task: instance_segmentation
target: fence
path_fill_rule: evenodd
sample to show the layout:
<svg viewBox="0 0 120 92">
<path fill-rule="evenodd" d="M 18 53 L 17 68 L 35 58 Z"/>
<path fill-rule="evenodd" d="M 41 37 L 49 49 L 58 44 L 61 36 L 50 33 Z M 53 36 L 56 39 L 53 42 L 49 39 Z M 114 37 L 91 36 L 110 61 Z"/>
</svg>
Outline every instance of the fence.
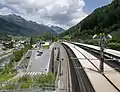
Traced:
<svg viewBox="0 0 120 92">
<path fill-rule="evenodd" d="M 34 83 L 23 83 L 25 84 L 21 83 L 23 84 L 19 83 L 0 83 L 0 92 L 54 92 L 55 90 L 55 85 L 53 84 L 40 84 L 36 83 L 32 82 Z"/>
</svg>

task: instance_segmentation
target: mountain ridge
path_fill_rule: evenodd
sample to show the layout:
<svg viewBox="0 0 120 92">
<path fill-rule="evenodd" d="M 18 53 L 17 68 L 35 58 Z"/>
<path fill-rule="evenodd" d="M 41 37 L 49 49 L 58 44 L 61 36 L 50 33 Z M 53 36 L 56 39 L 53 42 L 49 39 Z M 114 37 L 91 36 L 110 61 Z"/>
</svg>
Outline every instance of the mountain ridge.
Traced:
<svg viewBox="0 0 120 92">
<path fill-rule="evenodd" d="M 64 29 L 57 26 L 53 26 L 49 27 L 51 28 L 56 32 L 59 34 L 63 33 L 65 30 Z"/>
<path fill-rule="evenodd" d="M 35 22 L 31 21 L 28 21 L 20 16 L 13 14 L 9 14 L 11 15 L 0 15 L 0 33 L 1 35 L 4 34 L 18 35 L 25 36 L 36 36 L 43 35 L 47 33 L 50 33 L 54 35 L 58 35 L 58 33 L 54 30 L 48 26 L 47 25 L 39 24 Z"/>
</svg>

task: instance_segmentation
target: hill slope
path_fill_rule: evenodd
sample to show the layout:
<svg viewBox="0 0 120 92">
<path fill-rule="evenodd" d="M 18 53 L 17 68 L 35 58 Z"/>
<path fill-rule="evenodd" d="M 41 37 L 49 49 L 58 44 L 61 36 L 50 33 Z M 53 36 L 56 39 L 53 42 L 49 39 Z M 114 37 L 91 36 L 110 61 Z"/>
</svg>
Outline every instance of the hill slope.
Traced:
<svg viewBox="0 0 120 92">
<path fill-rule="evenodd" d="M 15 35 L 28 36 L 35 36 L 42 35 L 47 33 L 51 33 L 55 35 L 58 33 L 56 32 L 51 28 L 45 25 L 39 24 L 35 23 L 37 22 L 28 21 L 23 18 L 20 16 L 19 16 L 12 14 L 13 15 L 9 15 L 3 16 L 1 14 L 0 19 L 0 35 L 9 34 Z"/>
<path fill-rule="evenodd" d="M 52 29 L 59 34 L 63 33 L 65 30 L 62 28 L 55 26 L 51 26 Z"/>
<path fill-rule="evenodd" d="M 118 36 L 115 34 L 118 34 L 120 31 L 120 0 L 112 0 L 114 1 L 110 4 L 106 6 L 104 6 L 100 8 L 98 8 L 92 13 L 79 23 L 62 34 L 60 35 L 64 36 L 69 35 L 70 32 L 72 38 L 78 38 L 87 39 L 91 38 L 94 34 L 97 34 L 101 32 L 109 33 L 113 34 L 114 37 L 118 39 Z M 120 38 L 120 33 L 119 35 L 119 40 Z"/>
</svg>

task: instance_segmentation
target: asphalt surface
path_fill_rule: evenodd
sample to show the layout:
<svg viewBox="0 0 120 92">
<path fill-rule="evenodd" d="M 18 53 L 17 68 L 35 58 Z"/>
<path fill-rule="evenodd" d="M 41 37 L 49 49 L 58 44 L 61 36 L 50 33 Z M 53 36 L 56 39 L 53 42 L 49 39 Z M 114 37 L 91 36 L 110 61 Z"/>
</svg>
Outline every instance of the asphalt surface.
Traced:
<svg viewBox="0 0 120 92">
<path fill-rule="evenodd" d="M 29 67 L 28 73 L 29 72 L 48 72 L 49 70 L 49 66 L 51 54 L 51 50 L 49 49 L 45 50 L 33 50 L 32 53 L 30 60 L 29 64 L 30 62 Z M 38 52 L 37 51 L 42 52 L 44 53 L 40 56 L 37 56 Z"/>
</svg>

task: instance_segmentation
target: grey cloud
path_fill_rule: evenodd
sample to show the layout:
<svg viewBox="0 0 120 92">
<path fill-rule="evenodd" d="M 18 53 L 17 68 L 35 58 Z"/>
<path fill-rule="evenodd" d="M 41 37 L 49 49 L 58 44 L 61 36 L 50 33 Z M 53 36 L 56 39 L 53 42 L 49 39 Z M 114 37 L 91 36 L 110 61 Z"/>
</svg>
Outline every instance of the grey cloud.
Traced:
<svg viewBox="0 0 120 92">
<path fill-rule="evenodd" d="M 8 4 L 19 4 L 25 0 L 3 0 L 3 3 Z"/>
<path fill-rule="evenodd" d="M 21 13 L 19 12 L 15 9 L 12 7 L 8 5 L 2 4 L 0 2 L 0 9 L 5 8 L 7 8 L 16 13 Z"/>
<path fill-rule="evenodd" d="M 21 11 L 20 12 L 22 13 L 20 15 L 25 18 L 30 20 L 30 19 L 38 22 L 39 23 L 52 24 L 59 25 L 63 27 L 69 27 L 74 25 L 82 19 L 86 17 L 88 15 L 86 14 L 82 11 L 84 6 L 85 5 L 83 0 L 58 0 L 60 1 L 56 0 L 43 0 L 45 1 L 37 0 L 4 0 L 0 2 L 10 7 L 7 7 L 13 11 L 14 11 L 16 10 L 15 14 L 16 12 L 16 14 L 20 13 L 16 11 Z M 11 7 L 12 7 L 13 8 L 9 8 Z M 0 7 L 1 9 L 1 5 Z"/>
</svg>

